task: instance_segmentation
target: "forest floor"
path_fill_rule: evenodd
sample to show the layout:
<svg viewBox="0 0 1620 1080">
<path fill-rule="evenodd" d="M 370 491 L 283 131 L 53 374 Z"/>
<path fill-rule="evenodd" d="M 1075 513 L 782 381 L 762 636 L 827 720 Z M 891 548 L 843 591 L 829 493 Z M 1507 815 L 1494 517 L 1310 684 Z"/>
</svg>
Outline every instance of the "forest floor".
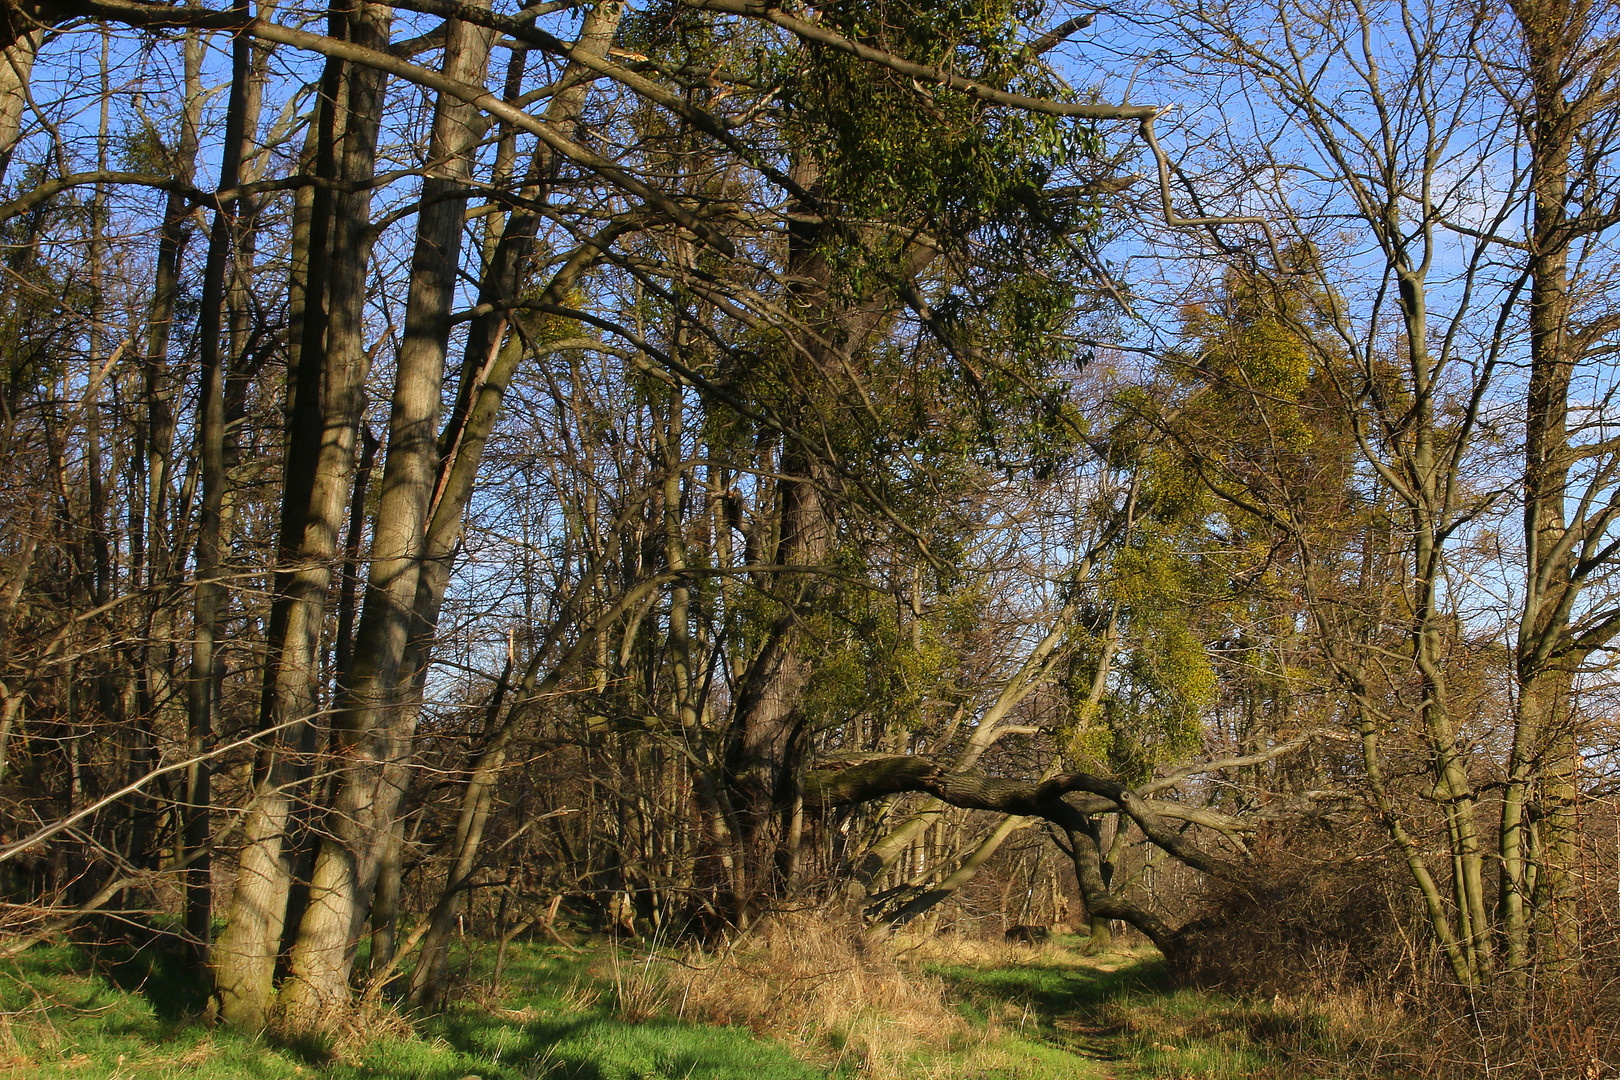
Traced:
<svg viewBox="0 0 1620 1080">
<path fill-rule="evenodd" d="M 117 1080 L 196 1077 L 200 1080 L 358 1080 L 545 1080 L 901 1080 L 1212 1080 L 1342 1075 L 1332 1060 L 1355 1050 L 1330 1036 L 1337 1025 L 1306 1004 L 1246 1000 L 1167 986 L 1157 955 L 1125 952 L 1092 957 L 1058 944 L 1037 947 L 884 947 L 881 964 L 905 981 L 899 998 L 868 973 L 852 984 L 847 977 L 867 959 L 827 973 L 832 982 L 807 984 L 803 972 L 736 960 L 730 970 L 667 953 L 658 957 L 588 940 L 579 946 L 513 945 L 498 989 L 490 989 L 491 948 L 474 949 L 455 1003 L 444 1014 L 410 1024 L 388 1008 L 378 1008 L 333 1041 L 316 1045 L 257 1038 L 203 1024 L 179 955 L 160 949 L 40 947 L 0 966 L 0 1077 Z"/>
</svg>

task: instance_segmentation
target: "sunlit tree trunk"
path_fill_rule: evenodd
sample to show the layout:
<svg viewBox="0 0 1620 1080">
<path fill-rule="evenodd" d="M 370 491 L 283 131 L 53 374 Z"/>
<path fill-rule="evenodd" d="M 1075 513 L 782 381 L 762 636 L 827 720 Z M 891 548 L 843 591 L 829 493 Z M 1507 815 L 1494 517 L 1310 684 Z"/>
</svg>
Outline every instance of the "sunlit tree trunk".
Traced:
<svg viewBox="0 0 1620 1080">
<path fill-rule="evenodd" d="M 45 30 L 35 29 L 20 36 L 0 53 L 0 181 L 4 180 L 20 137 L 22 117 L 27 105 L 28 87 L 35 59 L 45 37 Z"/>
<path fill-rule="evenodd" d="M 212 736 L 215 687 L 216 643 L 227 595 L 219 579 L 223 564 L 226 469 L 226 415 L 225 298 L 233 255 L 235 199 L 225 199 L 215 211 L 204 269 L 199 328 L 201 379 L 197 436 L 201 478 L 200 515 L 194 565 L 197 582 L 194 606 L 192 656 L 187 682 L 188 715 L 187 749 L 192 761 L 187 771 L 183 806 L 187 933 L 199 966 L 206 965 L 212 937 L 211 802 L 211 767 L 205 756 Z M 252 42 L 243 34 L 233 41 L 231 78 L 219 183 L 224 191 L 236 188 L 246 147 L 249 67 Z M 245 0 L 238 0 L 236 11 L 246 15 Z"/>
<path fill-rule="evenodd" d="M 144 517 L 138 549 L 133 526 L 130 544 L 139 554 L 132 562 L 132 572 L 150 593 L 145 612 L 144 639 L 136 653 L 136 709 L 146 742 L 151 745 L 160 710 L 167 711 L 175 672 L 172 646 L 176 609 L 170 598 L 174 569 L 170 538 L 178 532 L 171 520 L 171 498 L 175 477 L 176 381 L 169 357 L 180 290 L 180 270 L 189 235 L 190 208 L 178 193 L 170 193 L 165 201 L 142 366 L 142 414 L 134 434 L 145 488 L 140 501 Z M 182 103 L 175 147 L 175 178 L 188 184 L 194 181 L 203 98 L 201 83 L 203 44 L 199 31 L 189 31 L 183 45 Z M 141 836 L 131 845 L 137 854 L 144 853 L 150 841 Z M 150 759 L 155 753 L 143 747 L 143 753 Z"/>
<path fill-rule="evenodd" d="M 453 407 L 439 440 L 439 473 L 414 600 L 412 632 L 401 676 L 419 683 L 425 675 L 466 507 L 508 383 L 523 356 L 521 337 L 507 334 L 511 323 L 508 308 L 521 300 L 522 290 L 532 271 L 535 243 L 544 216 L 530 208 L 507 214 L 501 236 L 483 270 L 478 297 L 479 306 L 490 309 L 470 322 Z M 566 67 L 557 92 L 547 104 L 544 120 L 558 131 L 570 132 L 579 121 L 591 84 L 586 66 L 575 60 Z M 605 55 L 616 35 L 625 5 L 615 0 L 594 5 L 584 16 L 574 51 L 598 57 Z M 554 180 L 558 162 L 550 147 L 537 146 L 521 193 L 525 201 L 543 204 Z M 552 281 L 553 290 L 570 286 L 586 260 L 594 260 L 599 251 L 580 249 L 573 264 Z"/>
<path fill-rule="evenodd" d="M 260 751 L 246 817 L 238 880 L 225 930 L 215 948 L 216 982 L 224 1018 L 251 1026 L 262 1025 L 268 1017 L 292 874 L 285 835 L 300 777 L 306 776 L 319 708 L 320 641 L 326 596 L 340 539 L 355 465 L 355 439 L 370 360 L 363 347 L 361 321 L 369 254 L 368 191 L 336 192 L 324 184 L 311 193 L 305 233 L 295 224 L 293 309 L 298 330 L 289 385 L 290 409 L 275 598 L 271 610 L 261 722 L 267 741 Z M 343 63 L 329 58 L 320 84 L 315 171 L 318 176 L 364 185 L 372 174 L 384 76 L 360 67 L 345 76 Z M 330 34 L 372 46 L 386 40 L 386 17 L 367 5 L 352 10 L 340 4 L 329 14 Z"/>
<path fill-rule="evenodd" d="M 1607 212 L 1595 208 L 1613 199 L 1612 192 L 1591 190 L 1601 182 L 1595 169 L 1608 147 L 1590 144 L 1592 129 L 1616 103 L 1614 40 L 1597 45 L 1602 19 L 1594 5 L 1520 0 L 1511 5 L 1524 55 L 1527 84 L 1521 122 L 1529 147 L 1531 210 L 1528 243 L 1530 373 L 1525 416 L 1524 507 L 1525 581 L 1516 642 L 1517 714 L 1501 811 L 1501 916 L 1507 964 L 1521 983 L 1536 940 L 1548 972 L 1567 975 L 1577 962 L 1580 928 L 1576 881 L 1579 749 L 1574 728 L 1574 674 L 1590 653 L 1614 635 L 1613 619 L 1575 631 L 1574 618 L 1585 580 L 1603 561 L 1592 556 L 1614 510 L 1592 515 L 1580 491 L 1571 491 L 1572 470 L 1582 455 L 1571 443 L 1568 427 L 1569 394 L 1583 347 L 1571 329 L 1571 248 L 1606 227 Z M 1540 860 L 1533 859 L 1526 821 L 1532 803 L 1539 803 Z M 1572 181 L 1580 195 L 1572 214 Z M 1572 523 L 1565 510 L 1580 507 Z"/>
<path fill-rule="evenodd" d="M 343 90 L 344 129 L 337 172 L 344 185 L 332 200 L 324 357 L 324 427 L 304 534 L 303 553 L 310 563 L 297 613 L 304 620 L 296 646 L 290 634 L 284 652 L 297 648 L 295 675 L 307 678 L 307 684 L 288 687 L 297 694 L 295 707 L 310 709 L 319 673 L 320 622 L 356 464 L 357 431 L 370 359 L 365 340 L 365 299 L 373 233 L 370 224 L 370 181 L 373 176 L 387 77 L 375 69 L 356 65 L 346 72 Z M 310 884 L 311 897 L 294 943 L 287 981 L 278 1002 L 292 1030 L 322 1030 L 344 1014 L 355 933 L 346 907 L 340 920 L 327 920 L 329 898 L 342 894 L 350 881 L 341 865 L 328 861 Z M 361 0 L 348 12 L 346 40 L 373 49 L 386 48 L 392 16 L 390 9 Z M 327 810 L 335 827 L 343 829 L 346 807 L 341 800 Z M 300 368 L 312 359 L 308 335 Z M 300 714 L 286 708 L 282 713 L 296 719 Z"/>
<path fill-rule="evenodd" d="M 411 627 L 396 679 L 404 694 L 420 694 L 467 504 L 506 388 L 527 348 L 520 336 L 505 337 L 511 318 L 505 307 L 517 300 L 531 269 L 531 257 L 540 215 L 526 209 L 506 216 L 502 233 L 484 267 L 479 300 L 498 310 L 474 320 L 468 335 L 454 409 L 438 442 L 433 500 L 428 509 L 422 554 L 411 600 Z M 409 990 L 412 1002 L 431 1007 L 442 999 L 450 935 L 461 906 L 467 876 L 475 867 L 493 804 L 494 791 L 518 717 L 510 714 L 494 727 L 473 764 L 462 794 L 445 889 L 431 914 Z M 546 120 L 565 132 L 576 123 L 590 86 L 576 61 L 565 69 L 561 90 L 547 103 Z M 623 13 L 622 3 L 601 3 L 586 13 L 575 48 L 599 57 L 608 51 Z M 551 183 L 554 162 L 547 148 L 537 149 L 524 192 L 530 200 L 543 201 Z M 553 279 L 541 296 L 551 298 L 565 296 L 581 270 L 598 253 L 593 249 L 578 252 Z M 534 691 L 536 673 L 525 676 L 526 694 Z M 406 711 L 419 706 L 413 696 L 401 705 Z"/>
<path fill-rule="evenodd" d="M 317 852 L 309 900 L 292 953 L 290 982 L 284 994 L 289 1022 L 304 1028 L 331 1023 L 330 1011 L 344 1002 L 354 956 L 405 787 L 417 708 L 402 698 L 413 684 L 402 672 L 437 469 L 437 421 L 465 208 L 465 184 L 480 133 L 474 109 L 444 94 L 438 101 L 428 151 L 429 171 L 424 183 L 401 348 L 399 352 L 379 504 L 373 532 L 369 579 L 350 671 L 335 708 L 333 726 L 343 757 L 326 835 Z M 461 82 L 483 82 L 493 33 L 460 21 L 449 24 L 445 56 L 445 74 Z"/>
</svg>

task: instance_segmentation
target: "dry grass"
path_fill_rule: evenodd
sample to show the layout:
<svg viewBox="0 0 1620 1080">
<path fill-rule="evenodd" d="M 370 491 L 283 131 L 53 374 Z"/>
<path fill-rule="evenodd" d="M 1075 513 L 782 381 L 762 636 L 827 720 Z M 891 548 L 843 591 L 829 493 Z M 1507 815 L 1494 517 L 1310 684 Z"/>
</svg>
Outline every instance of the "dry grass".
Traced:
<svg viewBox="0 0 1620 1080">
<path fill-rule="evenodd" d="M 1612 1080 L 1620 1076 L 1620 981 L 1594 964 L 1593 969 L 1572 974 L 1567 984 L 1534 984 L 1524 993 L 1501 991 L 1477 994 L 1471 1010 L 1460 994 L 1424 1004 L 1425 1038 L 1413 1041 L 1408 1057 L 1412 1073 L 1441 1080 L 1494 1080 L 1497 1076 L 1541 1080 Z"/>
<path fill-rule="evenodd" d="M 745 1025 L 757 1033 L 794 1043 L 832 1061 L 857 1064 L 864 1073 L 880 1077 L 916 1076 L 911 1064 L 920 1053 L 960 1046 L 974 1037 L 970 1027 L 948 1001 L 940 980 L 912 971 L 889 943 L 866 938 L 857 922 L 819 914 L 778 914 L 718 953 L 689 952 L 662 965 L 663 988 L 677 1015 L 716 1023 Z"/>
<path fill-rule="evenodd" d="M 1182 989 L 1161 998 L 1109 1003 L 1100 1012 L 1099 1021 L 1116 1029 L 1127 1042 L 1158 1052 L 1172 1051 L 1206 1061 L 1211 1075 L 1242 1075 L 1245 1056 L 1256 1055 L 1265 1061 L 1266 1074 L 1282 1077 L 1387 1077 L 1398 1074 L 1406 1052 L 1420 1032 L 1410 1017 L 1397 1006 L 1358 990 L 1324 990 L 1316 995 L 1273 995 L 1270 999 L 1234 998 Z"/>
<path fill-rule="evenodd" d="M 1118 948 L 1102 956 L 1091 957 L 1081 949 L 1071 948 L 1055 939 L 1034 943 L 1025 943 L 997 937 L 978 937 L 954 934 L 920 934 L 901 931 L 889 939 L 889 947 L 897 958 L 913 967 L 929 964 L 972 966 L 988 969 L 1046 964 L 1071 964 L 1083 962 L 1088 967 L 1109 971 L 1133 963 L 1142 956 L 1157 955 L 1149 946 L 1136 949 Z"/>
<path fill-rule="evenodd" d="M 626 1022 L 639 1023 L 670 1012 L 672 1007 L 672 985 L 667 972 L 667 963 L 654 953 L 628 958 L 615 947 L 608 954 L 609 976 L 613 994 L 615 1015 Z"/>
<path fill-rule="evenodd" d="M 44 1015 L 32 1016 L 32 1009 L 18 1013 L 0 1013 L 0 1070 L 10 1071 L 26 1067 L 37 1053 L 56 1053 L 60 1048 L 60 1034 Z"/>
<path fill-rule="evenodd" d="M 361 1002 L 357 1007 L 343 1016 L 340 1024 L 332 1034 L 327 1049 L 333 1059 L 351 1065 L 360 1064 L 369 1048 L 382 1040 L 409 1041 L 415 1034 L 412 1023 L 390 1004 L 378 1002 Z"/>
</svg>

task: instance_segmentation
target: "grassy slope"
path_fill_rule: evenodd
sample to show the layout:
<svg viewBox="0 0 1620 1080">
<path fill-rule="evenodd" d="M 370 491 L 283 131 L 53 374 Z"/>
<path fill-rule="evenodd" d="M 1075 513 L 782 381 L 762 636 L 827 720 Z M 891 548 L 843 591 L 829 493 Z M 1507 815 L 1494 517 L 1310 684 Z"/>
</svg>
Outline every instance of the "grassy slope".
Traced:
<svg viewBox="0 0 1620 1080">
<path fill-rule="evenodd" d="M 610 967 L 551 946 L 514 949 L 499 1001 L 467 1002 L 411 1031 L 389 1014 L 331 1048 L 295 1047 L 206 1028 L 193 1019 L 200 1003 L 176 989 L 187 985 L 178 957 L 152 949 L 112 962 L 71 947 L 35 950 L 0 971 L 0 1077 L 119 1079 L 195 1076 L 207 1080 L 250 1080 L 308 1077 L 324 1080 L 459 1080 L 466 1076 L 505 1080 L 809 1080 L 857 1075 L 860 1063 L 852 1058 L 806 1061 L 740 1027 L 703 1026 L 663 1016 L 632 1023 L 620 1017 L 639 1013 L 635 1001 L 616 1002 Z M 1088 959 L 1062 949 L 1047 949 L 1010 964 L 935 963 L 927 969 L 945 982 L 984 1038 L 907 1061 L 901 1075 L 942 1080 L 1132 1080 L 1149 1077 L 1235 1079 L 1280 1072 L 1285 1055 L 1277 1048 L 1313 1040 L 1310 1015 L 1165 986 L 1154 958 L 1123 956 Z"/>
</svg>

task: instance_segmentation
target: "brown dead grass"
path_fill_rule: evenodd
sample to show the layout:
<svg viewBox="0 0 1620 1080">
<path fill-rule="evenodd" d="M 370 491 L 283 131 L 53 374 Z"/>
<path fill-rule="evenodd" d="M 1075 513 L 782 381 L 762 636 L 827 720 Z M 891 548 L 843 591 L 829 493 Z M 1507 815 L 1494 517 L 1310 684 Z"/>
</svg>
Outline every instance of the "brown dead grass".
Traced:
<svg viewBox="0 0 1620 1080">
<path fill-rule="evenodd" d="M 976 1036 L 948 1001 L 942 981 L 909 969 L 903 954 L 886 941 L 868 939 L 856 921 L 823 914 L 797 913 L 774 916 L 734 943 L 712 954 L 694 950 L 664 964 L 663 981 L 676 1014 L 719 1024 L 742 1024 L 760 1034 L 797 1044 L 832 1062 L 855 1062 L 864 1073 L 879 1077 L 915 1076 L 909 1065 L 920 1053 L 964 1045 Z"/>
<path fill-rule="evenodd" d="M 1138 949 L 1117 948 L 1102 956 L 1093 956 L 1079 948 L 1071 948 L 1056 939 L 1035 943 L 1024 943 L 1001 938 L 951 934 L 926 934 L 899 932 L 889 939 L 888 944 L 893 954 L 909 966 L 916 967 L 926 964 L 956 965 L 989 968 L 1060 964 L 1079 964 L 1107 971 L 1132 963 L 1142 956 L 1156 955 L 1155 950 L 1145 946 Z"/>
<path fill-rule="evenodd" d="M 673 981 L 670 977 L 668 961 L 652 953 L 637 957 L 627 957 L 615 948 L 608 952 L 606 976 L 612 988 L 614 1012 L 620 1019 L 633 1023 L 640 1023 L 672 1011 Z"/>
<path fill-rule="evenodd" d="M 323 1050 L 332 1060 L 355 1066 L 361 1063 L 367 1050 L 377 1042 L 386 1039 L 403 1041 L 412 1038 L 415 1033 L 410 1020 L 388 1003 L 362 1000 L 356 1006 L 337 1017 L 337 1022 L 324 1038 L 312 1041 L 305 1035 L 300 1041 L 313 1050 Z"/>
</svg>

